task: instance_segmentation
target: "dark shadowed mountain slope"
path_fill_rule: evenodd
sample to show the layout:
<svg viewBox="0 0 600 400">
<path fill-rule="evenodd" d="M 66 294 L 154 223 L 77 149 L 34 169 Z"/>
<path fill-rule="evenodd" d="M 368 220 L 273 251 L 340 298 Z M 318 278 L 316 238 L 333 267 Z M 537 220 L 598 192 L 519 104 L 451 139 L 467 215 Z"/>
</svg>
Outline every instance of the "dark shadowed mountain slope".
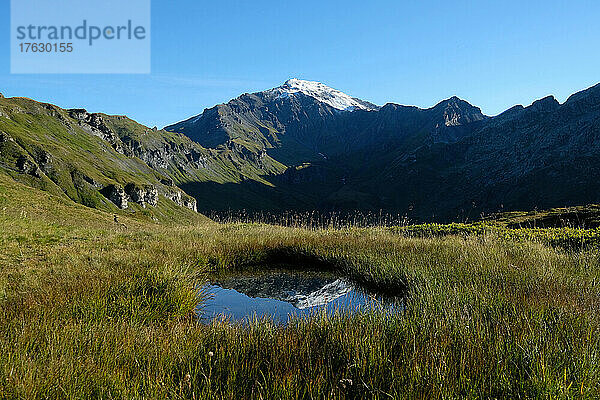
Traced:
<svg viewBox="0 0 600 400">
<path fill-rule="evenodd" d="M 414 158 L 408 161 L 400 155 L 372 185 L 373 190 L 383 189 L 381 193 L 389 200 L 388 206 L 395 209 L 411 208 L 420 219 L 433 216 L 448 218 L 465 216 L 474 217 L 483 212 L 494 212 L 506 209 L 528 209 L 591 203 L 600 201 L 600 84 L 572 96 L 561 106 L 552 96 L 539 100 L 528 107 L 517 106 L 490 120 L 470 135 L 455 143 L 428 146 L 416 152 Z"/>
<path fill-rule="evenodd" d="M 166 129 L 181 132 L 207 146 L 217 146 L 233 141 L 252 150 L 260 149 L 288 167 L 285 173 L 267 178 L 274 185 L 267 187 L 245 182 L 238 187 L 242 195 L 248 185 L 255 197 L 269 199 L 257 207 L 244 203 L 250 208 L 263 209 L 275 204 L 277 209 L 372 210 L 406 213 L 418 220 L 470 218 L 485 212 L 578 204 L 600 200 L 598 160 L 600 90 L 597 86 L 574 95 L 561 105 L 552 97 L 541 99 L 527 107 L 516 106 L 493 118 L 485 117 L 477 107 L 455 97 L 446 100 L 429 109 L 389 104 L 379 107 L 363 102 L 350 106 L 342 101 L 353 98 L 345 95 L 333 102 L 323 93 L 339 95 L 336 91 L 318 83 L 292 80 L 278 88 L 243 96 Z M 191 192 L 202 193 L 205 189 L 192 184 Z M 233 193 L 236 189 L 235 185 L 225 190 Z M 229 208 L 230 204 L 222 204 L 221 210 Z"/>
<path fill-rule="evenodd" d="M 442 102 L 428 110 L 391 104 L 380 108 L 370 103 L 356 99 L 319 83 L 292 79 L 280 87 L 261 92 L 243 95 L 225 104 L 218 105 L 197 116 L 166 128 L 169 131 L 181 132 L 204 146 L 211 147 L 223 145 L 232 140 L 247 146 L 252 150 L 258 147 L 265 150 L 277 160 L 289 166 L 341 156 L 390 143 L 414 140 L 421 142 L 429 140 L 452 142 L 466 133 L 462 127 L 469 123 L 486 119 L 480 110 L 455 97 Z"/>
<path fill-rule="evenodd" d="M 409 155 L 418 148 L 434 143 L 453 143 L 469 134 L 487 119 L 477 107 L 455 97 L 446 100 L 428 109 L 390 104 L 380 107 L 351 97 L 319 83 L 292 79 L 280 87 L 261 92 L 243 95 L 227 103 L 205 110 L 202 114 L 166 128 L 170 131 L 181 132 L 204 146 L 217 147 L 233 143 L 249 152 L 264 152 L 287 167 L 285 173 L 267 178 L 274 185 L 263 187 L 247 180 L 236 189 L 230 185 L 220 186 L 190 183 L 185 188 L 198 199 L 219 190 L 224 198 L 232 198 L 231 193 L 237 190 L 242 198 L 219 203 L 218 209 L 236 208 L 294 210 L 353 208 L 376 210 L 383 206 L 381 197 L 370 189 L 365 193 L 362 186 L 394 161 L 397 153 L 401 151 Z"/>
</svg>

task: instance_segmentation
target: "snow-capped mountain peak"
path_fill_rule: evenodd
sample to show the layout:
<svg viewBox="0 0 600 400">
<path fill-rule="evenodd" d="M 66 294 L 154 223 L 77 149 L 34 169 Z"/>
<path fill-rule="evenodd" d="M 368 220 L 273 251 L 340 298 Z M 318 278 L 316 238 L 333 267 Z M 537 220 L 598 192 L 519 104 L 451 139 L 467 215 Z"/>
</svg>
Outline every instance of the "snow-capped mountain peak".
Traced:
<svg viewBox="0 0 600 400">
<path fill-rule="evenodd" d="M 340 91 L 327 86 L 319 82 L 303 80 L 292 78 L 287 81 L 281 86 L 271 90 L 277 94 L 277 98 L 287 98 L 296 94 L 301 93 L 311 97 L 336 109 L 346 111 L 353 111 L 358 109 L 367 110 L 376 110 L 377 106 L 367 102 L 352 97 Z"/>
</svg>

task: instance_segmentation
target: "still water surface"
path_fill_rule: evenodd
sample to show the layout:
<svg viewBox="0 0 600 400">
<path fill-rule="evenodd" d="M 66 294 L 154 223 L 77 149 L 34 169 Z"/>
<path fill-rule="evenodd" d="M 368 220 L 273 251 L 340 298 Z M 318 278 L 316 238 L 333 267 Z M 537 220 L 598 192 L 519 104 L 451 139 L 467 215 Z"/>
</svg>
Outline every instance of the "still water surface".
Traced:
<svg viewBox="0 0 600 400">
<path fill-rule="evenodd" d="M 368 290 L 346 279 L 332 273 L 282 270 L 268 270 L 257 272 L 239 272 L 214 279 L 203 288 L 209 297 L 197 308 L 198 315 L 203 319 L 224 318 L 234 321 L 246 320 L 256 317 L 268 317 L 279 323 L 285 323 L 293 316 L 310 316 L 323 312 L 332 313 L 336 312 L 353 313 L 366 309 L 377 308 L 393 313 L 403 309 L 402 297 L 392 297 Z"/>
</svg>

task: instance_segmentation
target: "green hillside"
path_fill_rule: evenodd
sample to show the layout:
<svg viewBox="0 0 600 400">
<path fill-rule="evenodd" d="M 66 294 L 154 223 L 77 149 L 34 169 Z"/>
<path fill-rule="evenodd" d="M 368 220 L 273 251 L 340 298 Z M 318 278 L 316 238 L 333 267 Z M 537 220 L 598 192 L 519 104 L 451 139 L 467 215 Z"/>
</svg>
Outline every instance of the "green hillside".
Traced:
<svg viewBox="0 0 600 400">
<path fill-rule="evenodd" d="M 197 208 L 197 202 L 178 187 L 194 182 L 208 182 L 219 185 L 236 184 L 247 181 L 259 182 L 261 186 L 271 186 L 263 177 L 280 173 L 286 168 L 280 163 L 232 143 L 219 149 L 206 149 L 180 134 L 147 128 L 124 116 L 110 116 L 103 114 L 91 114 L 84 110 L 65 110 L 55 106 L 23 98 L 0 98 L 0 169 L 20 182 L 98 209 L 115 212 L 121 208 L 130 213 L 140 213 L 149 218 L 172 219 L 174 207 Z M 219 202 L 219 192 L 206 194 L 203 198 L 203 205 Z"/>
</svg>

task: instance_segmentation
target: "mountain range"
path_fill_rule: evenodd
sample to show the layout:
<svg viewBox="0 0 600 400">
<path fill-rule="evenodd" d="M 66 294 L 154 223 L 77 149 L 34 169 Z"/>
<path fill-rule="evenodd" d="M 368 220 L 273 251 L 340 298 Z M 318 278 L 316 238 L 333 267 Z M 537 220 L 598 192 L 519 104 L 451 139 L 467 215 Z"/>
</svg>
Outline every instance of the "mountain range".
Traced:
<svg viewBox="0 0 600 400">
<path fill-rule="evenodd" d="M 454 96 L 427 109 L 390 103 L 380 106 L 358 99 L 318 82 L 290 79 L 280 87 L 241 96 L 162 130 L 146 127 L 124 116 L 93 114 L 81 109 L 69 110 L 23 98 L 0 98 L 0 169 L 17 180 L 95 208 L 124 209 L 157 217 L 176 207 L 206 212 L 244 209 L 258 211 L 365 211 L 403 214 L 416 221 L 443 221 L 474 218 L 484 213 L 594 203 L 600 201 L 600 84 L 575 94 L 562 104 L 550 95 L 526 107 L 516 106 L 494 117 L 485 116 L 479 108 Z"/>
</svg>

